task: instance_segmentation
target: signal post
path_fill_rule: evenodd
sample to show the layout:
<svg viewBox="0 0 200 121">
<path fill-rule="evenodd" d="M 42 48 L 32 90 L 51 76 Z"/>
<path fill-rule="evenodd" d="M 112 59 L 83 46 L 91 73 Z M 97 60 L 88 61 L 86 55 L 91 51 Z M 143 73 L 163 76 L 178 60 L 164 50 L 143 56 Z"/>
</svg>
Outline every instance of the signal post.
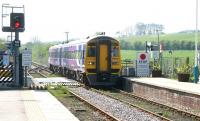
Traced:
<svg viewBox="0 0 200 121">
<path fill-rule="evenodd" d="M 11 32 L 11 36 L 13 31 L 15 33 L 15 37 L 14 41 L 12 41 L 11 45 L 13 49 L 14 61 L 14 77 L 13 77 L 15 81 L 13 85 L 18 87 L 23 85 L 22 84 L 21 82 L 20 84 L 20 69 L 19 54 L 20 56 L 19 48 L 21 44 L 20 43 L 19 36 L 19 32 L 24 32 L 25 28 L 24 13 L 25 9 L 24 11 L 24 6 L 20 7 L 15 6 L 3 5 L 2 6 L 2 31 L 5 32 Z M 4 26 L 4 17 L 8 17 L 6 16 L 10 15 L 10 25 Z M 9 14 L 4 14 L 4 11 L 3 11 L 5 8 L 8 9 L 10 8 L 11 9 L 11 13 Z M 18 13 L 20 12 L 15 13 L 14 11 L 18 9 L 22 9 L 22 12 Z M 22 79 L 21 81 L 22 83 Z"/>
</svg>

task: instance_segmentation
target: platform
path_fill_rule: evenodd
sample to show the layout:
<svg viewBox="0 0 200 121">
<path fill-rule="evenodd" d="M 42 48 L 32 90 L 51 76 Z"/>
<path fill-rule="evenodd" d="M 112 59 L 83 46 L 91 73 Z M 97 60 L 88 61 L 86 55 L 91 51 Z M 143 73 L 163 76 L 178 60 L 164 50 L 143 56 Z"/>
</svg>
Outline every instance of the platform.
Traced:
<svg viewBox="0 0 200 121">
<path fill-rule="evenodd" d="M 200 84 L 185 82 L 180 82 L 176 80 L 164 78 L 127 78 L 130 80 L 141 83 L 152 85 L 165 88 L 174 90 L 179 91 L 180 91 L 193 94 L 200 95 Z"/>
<path fill-rule="evenodd" d="M 33 81 L 35 85 L 58 85 L 73 86 L 80 86 L 80 85 L 77 81 L 65 78 L 66 77 L 51 77 L 49 78 L 34 78 Z"/>
<path fill-rule="evenodd" d="M 141 78 L 125 77 L 127 78 L 122 78 L 124 87 L 125 90 L 130 91 L 135 94 L 142 97 L 147 98 L 151 100 L 172 106 L 174 106 L 178 108 L 184 109 L 188 111 L 192 111 L 195 112 L 200 115 L 200 86 L 199 82 L 198 84 L 186 82 L 180 82 L 177 80 L 170 79 L 164 78 Z"/>
<path fill-rule="evenodd" d="M 0 120 L 3 121 L 78 121 L 78 119 L 66 108 L 55 98 L 47 91 L 33 90 L 0 90 Z"/>
</svg>

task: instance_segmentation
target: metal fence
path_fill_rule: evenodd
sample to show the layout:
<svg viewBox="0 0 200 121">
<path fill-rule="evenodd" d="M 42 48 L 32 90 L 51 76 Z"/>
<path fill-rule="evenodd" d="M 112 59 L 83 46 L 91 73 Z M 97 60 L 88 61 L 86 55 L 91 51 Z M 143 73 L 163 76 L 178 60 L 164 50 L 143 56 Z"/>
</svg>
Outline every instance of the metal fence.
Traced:
<svg viewBox="0 0 200 121">
<path fill-rule="evenodd" d="M 122 63 L 121 76 L 130 76 L 134 77 L 135 75 L 135 60 L 122 60 L 122 61 L 121 65 Z"/>
<path fill-rule="evenodd" d="M 176 77 L 176 69 L 182 65 L 186 63 L 186 59 L 188 58 L 184 57 L 174 57 L 176 58 L 169 57 L 166 57 L 162 58 L 162 59 L 160 63 L 161 64 L 162 74 L 163 76 L 168 78 L 172 78 Z M 136 72 L 135 62 L 137 61 L 133 60 L 122 60 L 122 68 L 121 75 L 124 76 L 132 76 L 132 77 L 136 76 L 135 72 Z M 151 71 L 153 67 L 153 62 L 150 62 L 150 73 L 151 75 Z"/>
</svg>

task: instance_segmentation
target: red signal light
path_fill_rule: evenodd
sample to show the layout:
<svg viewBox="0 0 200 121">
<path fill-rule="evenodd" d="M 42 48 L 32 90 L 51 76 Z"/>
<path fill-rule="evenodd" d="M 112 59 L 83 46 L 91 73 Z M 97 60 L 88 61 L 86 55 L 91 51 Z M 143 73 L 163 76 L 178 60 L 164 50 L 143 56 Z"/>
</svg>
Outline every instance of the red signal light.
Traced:
<svg viewBox="0 0 200 121">
<path fill-rule="evenodd" d="M 15 28 L 19 28 L 20 26 L 20 22 L 16 21 L 15 24 Z"/>
</svg>

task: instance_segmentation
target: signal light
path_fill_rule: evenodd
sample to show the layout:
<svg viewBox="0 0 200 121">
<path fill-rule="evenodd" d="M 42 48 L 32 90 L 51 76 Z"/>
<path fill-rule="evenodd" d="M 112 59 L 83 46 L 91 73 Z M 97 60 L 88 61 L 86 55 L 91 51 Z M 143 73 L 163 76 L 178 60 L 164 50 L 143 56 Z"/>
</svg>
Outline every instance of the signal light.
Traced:
<svg viewBox="0 0 200 121">
<path fill-rule="evenodd" d="M 24 13 L 11 13 L 10 16 L 10 24 L 11 28 L 15 29 L 15 31 L 20 29 L 24 29 Z"/>
<path fill-rule="evenodd" d="M 20 24 L 17 20 L 15 23 L 15 28 L 19 28 L 20 26 Z"/>
</svg>

